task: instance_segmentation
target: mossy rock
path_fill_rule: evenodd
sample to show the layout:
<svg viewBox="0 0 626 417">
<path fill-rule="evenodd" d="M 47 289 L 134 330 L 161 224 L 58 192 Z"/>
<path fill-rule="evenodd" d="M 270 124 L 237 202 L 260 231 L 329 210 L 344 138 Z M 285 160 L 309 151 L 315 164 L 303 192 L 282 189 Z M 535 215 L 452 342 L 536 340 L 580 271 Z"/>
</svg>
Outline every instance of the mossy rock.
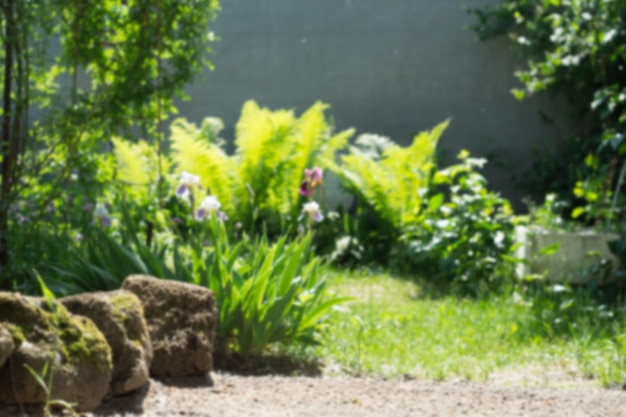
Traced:
<svg viewBox="0 0 626 417">
<path fill-rule="evenodd" d="M 22 296 L 16 293 L 0 292 L 0 320 L 9 331 L 15 347 L 11 355 L 0 371 L 0 404 L 19 404 L 31 405 L 44 404 L 46 397 L 45 392 L 25 366 L 40 374 L 48 362 L 53 375 L 51 398 L 77 404 L 77 410 L 84 411 L 95 409 L 107 393 L 112 371 L 112 359 L 111 350 L 105 338 L 92 321 L 87 318 L 70 314 L 65 307 L 56 301 L 49 303 L 42 298 Z"/>
<path fill-rule="evenodd" d="M 115 395 L 121 395 L 135 390 L 143 386 L 149 380 L 149 370 L 152 357 L 152 346 L 143 313 L 143 308 L 138 298 L 131 292 L 121 290 L 117 291 L 80 294 L 59 300 L 71 313 L 87 317 L 93 321 L 103 334 L 112 350 L 113 368 L 110 390 Z"/>
<path fill-rule="evenodd" d="M 172 377 L 202 375 L 211 371 L 212 365 L 217 309 L 213 292 L 203 287 L 141 275 L 134 275 L 127 277 L 123 284 L 123 288 L 134 293 L 140 300 L 144 308 L 144 314 L 147 322 L 154 355 L 150 369 L 151 375 Z"/>
</svg>

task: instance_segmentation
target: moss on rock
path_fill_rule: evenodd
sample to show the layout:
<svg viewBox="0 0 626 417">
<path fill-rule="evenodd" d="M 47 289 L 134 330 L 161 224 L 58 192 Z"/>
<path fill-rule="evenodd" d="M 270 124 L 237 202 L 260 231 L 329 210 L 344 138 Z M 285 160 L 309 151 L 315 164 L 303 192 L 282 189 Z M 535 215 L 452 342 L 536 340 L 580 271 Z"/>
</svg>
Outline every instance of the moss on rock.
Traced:
<svg viewBox="0 0 626 417">
<path fill-rule="evenodd" d="M 111 393 L 116 394 L 123 394 L 139 388 L 148 381 L 149 373 L 149 368 L 152 357 L 152 346 L 143 313 L 143 308 L 138 298 L 133 293 L 122 290 L 117 291 L 80 294 L 64 298 L 60 300 L 72 313 L 87 317 L 92 320 L 105 337 L 112 351 L 113 357 L 113 372 L 111 382 Z"/>
<path fill-rule="evenodd" d="M 0 321 L 5 323 L 15 344 L 13 370 L 0 369 L 0 403 L 13 403 L 36 404 L 45 401 L 45 394 L 27 371 L 24 365 L 28 365 L 34 369 L 41 369 L 46 362 L 52 363 L 54 378 L 52 397 L 79 404 L 79 409 L 88 410 L 96 407 L 108 390 L 112 366 L 111 350 L 105 338 L 91 320 L 70 314 L 64 306 L 56 301 L 49 303 L 43 298 L 23 296 L 15 293 L 0 292 Z"/>
</svg>

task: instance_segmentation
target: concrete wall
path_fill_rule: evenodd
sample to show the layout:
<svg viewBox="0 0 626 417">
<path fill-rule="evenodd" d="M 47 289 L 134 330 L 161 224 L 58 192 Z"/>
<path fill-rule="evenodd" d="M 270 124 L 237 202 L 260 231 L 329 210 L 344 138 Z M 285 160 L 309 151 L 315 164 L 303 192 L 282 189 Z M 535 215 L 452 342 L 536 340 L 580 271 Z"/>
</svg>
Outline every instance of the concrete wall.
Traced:
<svg viewBox="0 0 626 417">
<path fill-rule="evenodd" d="M 505 38 L 480 44 L 468 27 L 473 19 L 463 9 L 497 3 L 499 0 L 222 0 L 222 11 L 211 29 L 222 39 L 215 45 L 214 71 L 206 73 L 187 89 L 193 101 L 180 104 L 180 114 L 198 123 L 207 115 L 222 117 L 228 129 L 224 136 L 230 138 L 244 100 L 255 99 L 260 105 L 272 108 L 294 108 L 299 113 L 318 100 L 329 103 L 338 128 L 356 127 L 359 133 L 371 132 L 388 136 L 400 143 L 410 143 L 414 134 L 451 116 L 453 122 L 441 142 L 450 162 L 463 147 L 478 157 L 493 151 L 509 168 L 519 172 L 529 166 L 531 149 L 555 136 L 555 129 L 542 124 L 538 116 L 538 110 L 553 112 L 553 105 L 545 97 L 519 103 L 509 93 L 517 83 L 512 74 L 520 63 L 516 61 Z M 522 194 L 513 188 L 504 171 L 495 169 L 492 165 L 486 172 L 492 186 L 517 202 Z"/>
</svg>

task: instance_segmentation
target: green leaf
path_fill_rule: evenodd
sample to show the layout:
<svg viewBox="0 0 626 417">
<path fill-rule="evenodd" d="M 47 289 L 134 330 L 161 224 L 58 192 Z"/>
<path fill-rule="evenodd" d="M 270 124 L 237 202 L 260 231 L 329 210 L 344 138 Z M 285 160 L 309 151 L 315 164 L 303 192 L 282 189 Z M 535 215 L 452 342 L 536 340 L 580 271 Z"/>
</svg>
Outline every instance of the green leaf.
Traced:
<svg viewBox="0 0 626 417">
<path fill-rule="evenodd" d="M 47 372 L 47 366 L 48 362 L 47 361 L 43 368 L 41 376 L 40 374 L 39 374 L 32 368 L 27 364 L 24 364 L 24 366 L 31 375 L 45 392 L 47 398 L 50 394 L 49 387 L 43 378 L 45 378 L 45 373 L 43 372 Z"/>
<path fill-rule="evenodd" d="M 317 306 L 310 311 L 308 311 L 302 322 L 299 323 L 298 327 L 298 331 L 302 331 L 313 326 L 317 325 L 320 320 L 331 310 L 331 308 L 339 304 L 351 301 L 355 301 L 353 297 L 338 297 L 329 300 Z"/>
<path fill-rule="evenodd" d="M 572 212 L 571 217 L 573 218 L 571 219 L 576 219 L 582 215 L 586 212 L 586 209 L 583 207 L 576 207 Z"/>
<path fill-rule="evenodd" d="M 445 198 L 443 193 L 439 193 L 434 196 L 430 198 L 428 203 L 429 209 L 429 210 L 434 211 L 436 211 L 443 203 Z"/>
<path fill-rule="evenodd" d="M 522 100 L 526 97 L 526 93 L 524 90 L 518 89 L 512 89 L 511 92 L 512 94 L 515 98 L 516 99 L 521 101 Z"/>
<path fill-rule="evenodd" d="M 556 253 L 560 248 L 560 243 L 555 243 L 553 244 L 542 248 L 538 253 L 539 256 L 550 256 Z"/>
</svg>

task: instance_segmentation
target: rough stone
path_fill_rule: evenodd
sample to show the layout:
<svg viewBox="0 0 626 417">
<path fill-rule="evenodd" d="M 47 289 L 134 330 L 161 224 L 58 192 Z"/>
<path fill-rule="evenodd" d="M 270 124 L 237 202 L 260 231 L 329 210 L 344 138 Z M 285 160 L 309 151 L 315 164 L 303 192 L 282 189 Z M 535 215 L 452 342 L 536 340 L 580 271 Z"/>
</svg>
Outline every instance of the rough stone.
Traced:
<svg viewBox="0 0 626 417">
<path fill-rule="evenodd" d="M 63 305 L 55 301 L 49 303 L 42 298 L 22 296 L 16 293 L 0 292 L 0 318 L 11 334 L 15 347 L 10 357 L 0 370 L 0 404 L 43 405 L 46 399 L 46 393 L 26 367 L 25 364 L 41 376 L 47 363 L 53 378 L 51 398 L 75 404 L 76 411 L 87 411 L 95 409 L 108 392 L 112 369 L 111 350 L 102 334 L 90 319 L 70 314 Z M 43 379 L 48 382 L 49 372 Z"/>
<path fill-rule="evenodd" d="M 151 375 L 175 377 L 181 376 L 204 375 L 212 369 L 212 355 L 215 338 L 215 328 L 217 316 L 217 308 L 213 292 L 205 288 L 180 282 L 164 280 L 142 275 L 131 275 L 124 282 L 122 288 L 131 291 L 141 300 L 149 330 L 154 354 L 150 370 Z"/>
<path fill-rule="evenodd" d="M 63 298 L 59 300 L 71 313 L 87 317 L 92 320 L 105 337 L 112 351 L 113 368 L 110 388 L 113 395 L 121 395 L 135 390 L 143 386 L 149 379 L 149 370 L 152 357 L 152 348 L 146 322 L 143 315 L 143 308 L 140 301 L 133 293 L 123 290 L 109 292 L 86 293 Z"/>
<path fill-rule="evenodd" d="M 0 368 L 3 366 L 6 360 L 12 353 L 15 347 L 12 336 L 8 329 L 0 323 Z"/>
</svg>

